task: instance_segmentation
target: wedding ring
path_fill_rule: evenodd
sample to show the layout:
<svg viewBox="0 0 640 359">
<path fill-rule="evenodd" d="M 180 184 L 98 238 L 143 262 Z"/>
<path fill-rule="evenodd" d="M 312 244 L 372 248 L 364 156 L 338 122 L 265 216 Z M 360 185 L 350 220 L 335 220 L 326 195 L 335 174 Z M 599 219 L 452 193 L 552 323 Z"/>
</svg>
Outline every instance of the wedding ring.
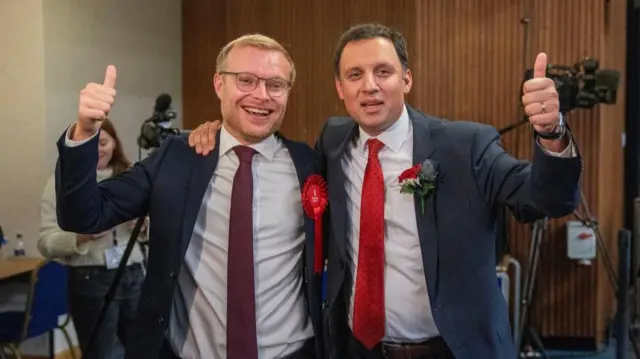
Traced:
<svg viewBox="0 0 640 359">
<path fill-rule="evenodd" d="M 546 105 L 543 101 L 541 104 L 541 112 L 542 114 L 546 113 Z"/>
</svg>

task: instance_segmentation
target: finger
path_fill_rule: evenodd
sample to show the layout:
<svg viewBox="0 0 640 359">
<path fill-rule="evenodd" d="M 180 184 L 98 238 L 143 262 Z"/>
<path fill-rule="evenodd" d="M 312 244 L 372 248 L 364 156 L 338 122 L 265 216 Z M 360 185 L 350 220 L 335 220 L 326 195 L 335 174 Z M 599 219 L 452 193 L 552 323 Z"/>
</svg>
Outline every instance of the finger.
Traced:
<svg viewBox="0 0 640 359">
<path fill-rule="evenodd" d="M 526 81 L 523 85 L 523 93 L 527 93 L 544 90 L 548 88 L 555 88 L 555 84 L 553 80 L 549 78 L 536 78 Z"/>
<path fill-rule="evenodd" d="M 116 79 L 116 69 L 114 65 L 109 65 L 106 70 L 105 77 L 103 84 L 104 87 L 113 89 L 114 87 L 115 89 Z"/>
<path fill-rule="evenodd" d="M 117 89 L 104 87 L 103 85 L 95 83 L 89 83 L 83 91 L 83 93 L 88 94 L 96 94 L 96 93 L 108 95 L 114 97 L 116 96 L 116 90 Z"/>
<path fill-rule="evenodd" d="M 205 125 L 201 125 L 202 129 L 200 132 L 200 142 L 204 150 L 208 153 L 210 149 L 210 144 L 209 137 L 210 127 L 212 127 L 208 124 L 203 124 Z"/>
<path fill-rule="evenodd" d="M 194 147 L 195 145 L 194 139 L 195 135 L 195 130 L 189 134 L 188 141 L 188 143 L 190 147 Z"/>
<path fill-rule="evenodd" d="M 209 145 L 209 149 L 212 151 L 215 145 L 217 133 L 221 126 L 221 125 L 220 121 L 216 121 L 210 126 L 209 131 L 208 137 Z"/>
<path fill-rule="evenodd" d="M 546 102 L 539 102 L 529 104 L 525 106 L 525 114 L 530 118 L 537 115 L 542 114 L 552 114 L 558 112 L 559 108 L 559 103 L 556 101 L 548 101 Z M 543 109 L 543 103 L 544 103 L 544 112 Z"/>
<path fill-rule="evenodd" d="M 524 106 L 535 103 L 539 103 L 544 102 L 556 100 L 558 99 L 558 95 L 555 89 L 546 89 L 541 91 L 536 91 L 528 93 L 522 96 L 522 102 Z"/>
<path fill-rule="evenodd" d="M 87 108 L 97 110 L 104 111 L 102 112 L 108 113 L 111 107 L 109 103 L 89 98 L 83 98 L 81 101 L 82 105 Z"/>
<path fill-rule="evenodd" d="M 532 126 L 537 127 L 535 126 L 542 127 L 547 126 L 552 125 L 550 126 L 555 126 L 558 120 L 558 116 L 557 113 L 543 113 L 545 114 L 540 114 L 529 117 L 529 120 Z"/>
<path fill-rule="evenodd" d="M 547 57 L 545 53 L 539 53 L 536 58 L 534 65 L 534 71 L 533 78 L 542 78 L 546 77 L 547 61 Z"/>
<path fill-rule="evenodd" d="M 111 106 L 115 103 L 115 97 L 110 95 L 106 93 L 96 92 L 91 92 L 93 93 L 89 93 L 85 96 L 92 100 L 97 102 L 101 102 Z"/>
<path fill-rule="evenodd" d="M 81 118 L 97 120 L 104 120 L 106 117 L 106 113 L 103 111 L 92 109 L 86 108 L 82 108 L 79 114 Z"/>
</svg>

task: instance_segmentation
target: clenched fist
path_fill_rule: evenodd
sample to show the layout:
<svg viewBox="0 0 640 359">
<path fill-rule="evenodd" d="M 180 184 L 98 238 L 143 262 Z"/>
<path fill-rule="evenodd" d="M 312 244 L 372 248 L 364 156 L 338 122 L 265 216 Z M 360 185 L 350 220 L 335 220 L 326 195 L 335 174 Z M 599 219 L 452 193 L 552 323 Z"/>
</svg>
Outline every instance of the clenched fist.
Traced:
<svg viewBox="0 0 640 359">
<path fill-rule="evenodd" d="M 116 69 L 113 65 L 109 65 L 106 70 L 104 82 L 102 84 L 94 83 L 88 83 L 80 93 L 79 110 L 78 117 L 72 139 L 76 141 L 83 140 L 92 136 L 98 131 L 103 121 L 107 116 L 114 103 L 116 94 L 115 86 L 116 80 Z"/>
<path fill-rule="evenodd" d="M 553 132 L 558 124 L 560 107 L 558 94 L 553 80 L 546 77 L 547 57 L 545 53 L 539 53 L 535 61 L 533 78 L 526 81 L 523 85 L 523 92 L 522 101 L 526 115 L 528 116 L 530 123 L 537 132 L 544 133 Z"/>
</svg>

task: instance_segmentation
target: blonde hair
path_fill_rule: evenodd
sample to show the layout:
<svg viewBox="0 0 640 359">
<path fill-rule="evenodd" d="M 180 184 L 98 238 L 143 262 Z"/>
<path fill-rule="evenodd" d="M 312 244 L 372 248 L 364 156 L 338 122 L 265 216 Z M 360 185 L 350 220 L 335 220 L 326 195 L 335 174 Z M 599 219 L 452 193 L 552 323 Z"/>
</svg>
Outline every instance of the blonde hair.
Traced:
<svg viewBox="0 0 640 359">
<path fill-rule="evenodd" d="M 234 47 L 252 47 L 260 49 L 277 51 L 283 54 L 288 61 L 291 67 L 290 79 L 288 80 L 293 84 L 296 78 L 296 71 L 294 63 L 286 49 L 277 41 L 267 36 L 260 34 L 247 34 L 232 41 L 225 45 L 218 54 L 216 62 L 216 72 L 219 73 L 224 71 L 224 69 L 228 55 Z"/>
</svg>

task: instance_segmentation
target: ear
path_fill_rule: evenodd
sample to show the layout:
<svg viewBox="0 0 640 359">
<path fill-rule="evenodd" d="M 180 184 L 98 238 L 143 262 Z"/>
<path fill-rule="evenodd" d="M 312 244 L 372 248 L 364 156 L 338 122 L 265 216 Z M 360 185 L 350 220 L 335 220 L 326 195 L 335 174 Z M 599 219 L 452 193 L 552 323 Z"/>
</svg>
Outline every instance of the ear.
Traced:
<svg viewBox="0 0 640 359">
<path fill-rule="evenodd" d="M 219 99 L 221 98 L 222 88 L 224 84 L 223 81 L 223 79 L 221 75 L 217 73 L 215 73 L 213 79 L 213 85 L 216 93 Z"/>
<path fill-rule="evenodd" d="M 410 70 L 408 69 L 407 69 L 404 74 L 403 78 L 404 84 L 404 93 L 407 94 L 410 92 L 412 85 L 412 75 Z"/>
<path fill-rule="evenodd" d="M 339 96 L 340 100 L 344 100 L 344 95 L 342 89 L 342 84 L 339 78 L 339 77 L 336 76 L 335 79 L 335 84 L 338 96 Z"/>
</svg>

